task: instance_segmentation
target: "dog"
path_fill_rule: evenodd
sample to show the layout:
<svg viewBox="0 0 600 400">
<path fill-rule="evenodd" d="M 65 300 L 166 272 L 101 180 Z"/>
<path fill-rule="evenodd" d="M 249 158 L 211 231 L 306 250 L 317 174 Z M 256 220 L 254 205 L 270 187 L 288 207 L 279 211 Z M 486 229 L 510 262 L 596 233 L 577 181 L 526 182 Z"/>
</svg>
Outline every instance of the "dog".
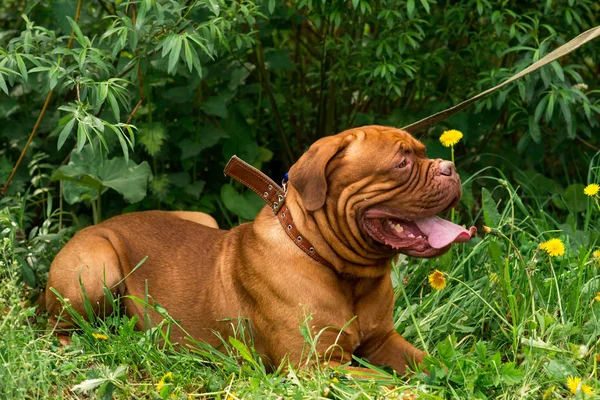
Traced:
<svg viewBox="0 0 600 400">
<path fill-rule="evenodd" d="M 58 254 L 51 265 L 44 302 L 57 333 L 64 341 L 72 322 L 68 317 L 58 318 L 63 306 L 50 287 L 60 293 L 80 315 L 86 315 L 81 284 L 97 315 L 107 315 L 112 311 L 105 300 L 104 287 L 122 297 L 127 315 L 138 317 L 137 328 L 142 329 L 147 306 L 132 300 L 131 295 L 163 306 L 191 337 L 217 347 L 222 343 L 215 332 L 224 338 L 234 335 L 234 321 L 245 320 L 250 324 L 254 347 L 268 365 L 276 367 L 285 359 L 298 366 L 303 362 L 305 342 L 298 323 L 308 317 L 311 332 L 319 337 L 315 346 L 320 362 L 347 364 L 356 355 L 375 365 L 388 366 L 403 375 L 409 366 L 423 361 L 424 353 L 406 341 L 393 327 L 394 294 L 390 275 L 391 261 L 398 252 L 414 257 L 436 257 L 446 252 L 453 243 L 467 242 L 474 233 L 435 215 L 456 206 L 462 194 L 461 184 L 453 162 L 427 158 L 424 145 L 404 131 L 384 126 L 365 126 L 320 139 L 290 168 L 285 203 L 297 229 L 324 261 L 320 262 L 301 250 L 290 237 L 270 207 L 265 207 L 253 221 L 228 230 L 219 230 L 215 219 L 203 213 L 150 211 L 132 213 L 114 217 L 77 233 Z M 177 329 L 171 332 L 172 340 L 183 341 L 185 333 Z M 157 313 L 150 311 L 151 319 L 162 320 Z M 146 257 L 146 262 L 133 270 Z"/>
</svg>

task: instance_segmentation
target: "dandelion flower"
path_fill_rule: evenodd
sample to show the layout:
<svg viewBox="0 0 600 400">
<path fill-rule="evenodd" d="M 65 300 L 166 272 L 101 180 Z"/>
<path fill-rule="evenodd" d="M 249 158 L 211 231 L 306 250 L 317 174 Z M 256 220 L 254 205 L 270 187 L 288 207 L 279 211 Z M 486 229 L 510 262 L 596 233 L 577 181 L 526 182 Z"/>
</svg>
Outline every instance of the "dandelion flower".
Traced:
<svg viewBox="0 0 600 400">
<path fill-rule="evenodd" d="M 565 247 L 563 242 L 560 239 L 554 238 L 540 244 L 539 248 L 547 252 L 550 257 L 555 257 L 564 255 L 565 251 Z"/>
<path fill-rule="evenodd" d="M 553 386 L 551 387 L 545 391 L 544 396 L 543 394 L 542 400 L 546 400 L 550 398 L 550 397 L 553 393 L 556 388 L 557 387 Z"/>
<path fill-rule="evenodd" d="M 498 275 L 495 272 L 490 274 L 489 278 L 491 282 L 496 284 L 499 283 L 500 280 Z"/>
<path fill-rule="evenodd" d="M 169 372 L 165 374 L 156 385 L 158 391 L 160 392 L 166 383 L 169 383 L 173 381 L 173 376 L 172 372 Z"/>
<path fill-rule="evenodd" d="M 95 339 L 100 340 L 108 340 L 108 336 L 103 334 L 96 333 L 92 333 L 92 335 Z"/>
<path fill-rule="evenodd" d="M 600 191 L 600 185 L 593 183 L 595 184 L 590 184 L 584 188 L 584 194 L 591 197 L 597 195 Z"/>
<path fill-rule="evenodd" d="M 446 147 L 450 147 L 455 145 L 461 140 L 463 136 L 462 132 L 461 132 L 457 130 L 447 130 L 449 131 L 444 131 L 439 140 L 440 140 L 441 144 Z"/>
<path fill-rule="evenodd" d="M 436 269 L 433 273 L 428 276 L 428 278 L 429 282 L 433 289 L 437 290 L 441 290 L 445 288 L 446 286 L 446 280 L 443 274 L 443 273 Z"/>
<path fill-rule="evenodd" d="M 600 260 L 600 249 L 598 250 L 596 250 L 592 252 L 593 257 Z"/>
<path fill-rule="evenodd" d="M 586 394 L 591 394 L 593 393 L 593 389 L 588 385 L 582 384 L 582 378 L 576 377 L 571 377 L 573 376 L 567 378 L 567 385 L 572 394 L 576 394 L 579 390 L 580 391 Z"/>
<path fill-rule="evenodd" d="M 598 292 L 595 298 L 596 301 L 600 302 L 600 292 Z"/>
</svg>

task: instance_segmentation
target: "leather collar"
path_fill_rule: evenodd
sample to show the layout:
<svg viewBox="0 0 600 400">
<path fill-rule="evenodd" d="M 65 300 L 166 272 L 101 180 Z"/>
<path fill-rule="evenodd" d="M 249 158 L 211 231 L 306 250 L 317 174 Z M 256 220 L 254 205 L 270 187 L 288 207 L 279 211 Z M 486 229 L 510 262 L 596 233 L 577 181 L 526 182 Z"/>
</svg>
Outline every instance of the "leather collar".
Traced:
<svg viewBox="0 0 600 400">
<path fill-rule="evenodd" d="M 234 155 L 231 158 L 225 168 L 224 173 L 237 180 L 256 193 L 271 207 L 273 212 L 277 217 L 284 230 L 288 236 L 294 243 L 298 247 L 310 257 L 321 264 L 335 271 L 333 266 L 326 260 L 320 256 L 312 244 L 299 232 L 294 223 L 290 210 L 285 206 L 286 194 L 285 189 L 276 184 L 273 180 L 257 169 Z"/>
</svg>

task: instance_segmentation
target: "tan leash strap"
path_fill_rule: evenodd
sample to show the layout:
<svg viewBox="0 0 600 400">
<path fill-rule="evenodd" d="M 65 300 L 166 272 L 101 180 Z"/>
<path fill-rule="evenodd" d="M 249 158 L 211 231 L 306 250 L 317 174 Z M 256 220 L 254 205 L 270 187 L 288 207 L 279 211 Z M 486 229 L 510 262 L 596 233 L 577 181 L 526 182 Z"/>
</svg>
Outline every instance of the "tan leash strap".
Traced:
<svg viewBox="0 0 600 400">
<path fill-rule="evenodd" d="M 506 81 L 452 107 L 406 126 L 401 129 L 413 134 L 420 132 L 436 124 L 449 118 L 478 100 L 546 65 L 571 52 L 592 40 L 600 36 L 600 25 L 584 32 L 545 56 L 528 67 L 510 78 Z"/>
<path fill-rule="evenodd" d="M 272 208 L 279 221 L 287 235 L 294 243 L 299 248 L 314 260 L 335 271 L 334 267 L 326 260 L 320 256 L 312 244 L 305 238 L 301 234 L 295 225 L 290 211 L 287 206 L 284 206 L 286 195 L 285 190 L 278 185 L 271 179 L 259 170 L 234 155 L 231 158 L 225 168 L 224 173 L 237 180 L 256 193 Z"/>
</svg>

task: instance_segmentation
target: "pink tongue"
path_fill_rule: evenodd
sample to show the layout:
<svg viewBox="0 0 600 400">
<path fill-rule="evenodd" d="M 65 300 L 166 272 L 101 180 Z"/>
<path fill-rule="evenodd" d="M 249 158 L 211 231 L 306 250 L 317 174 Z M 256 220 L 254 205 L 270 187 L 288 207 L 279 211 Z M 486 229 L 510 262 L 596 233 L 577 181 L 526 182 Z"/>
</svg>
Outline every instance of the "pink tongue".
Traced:
<svg viewBox="0 0 600 400">
<path fill-rule="evenodd" d="M 413 221 L 418 227 L 428 238 L 429 245 L 437 249 L 442 248 L 452 243 L 461 243 L 466 242 L 476 233 L 477 229 L 472 226 L 469 231 L 460 226 L 437 216 L 434 216 L 423 219 Z"/>
</svg>

